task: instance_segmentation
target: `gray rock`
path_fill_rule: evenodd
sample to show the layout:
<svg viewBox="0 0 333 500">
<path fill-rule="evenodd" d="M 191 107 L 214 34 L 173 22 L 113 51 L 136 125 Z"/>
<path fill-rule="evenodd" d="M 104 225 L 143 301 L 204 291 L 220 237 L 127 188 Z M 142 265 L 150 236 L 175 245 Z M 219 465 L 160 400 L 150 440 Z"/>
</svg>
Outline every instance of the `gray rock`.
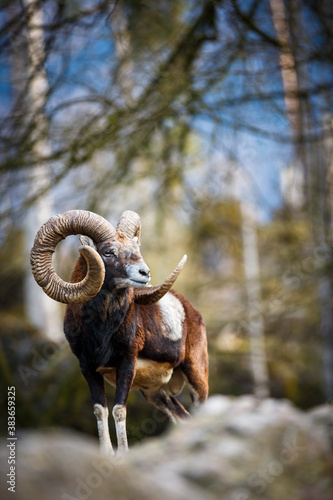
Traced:
<svg viewBox="0 0 333 500">
<path fill-rule="evenodd" d="M 333 500 L 333 454 L 330 439 L 333 419 L 332 406 L 327 405 L 306 413 L 295 408 L 287 401 L 268 399 L 260 403 L 252 395 L 235 398 L 213 395 L 191 420 L 172 428 L 168 434 L 136 446 L 124 457 L 107 461 L 99 455 L 97 441 L 69 431 L 53 430 L 21 433 L 17 439 L 16 488 L 15 495 L 8 491 L 5 479 L 0 484 L 0 495 L 1 499 L 76 500 L 135 500 L 285 500 Z M 9 468 L 7 442 L 1 442 L 0 465 L 3 479 Z"/>
</svg>

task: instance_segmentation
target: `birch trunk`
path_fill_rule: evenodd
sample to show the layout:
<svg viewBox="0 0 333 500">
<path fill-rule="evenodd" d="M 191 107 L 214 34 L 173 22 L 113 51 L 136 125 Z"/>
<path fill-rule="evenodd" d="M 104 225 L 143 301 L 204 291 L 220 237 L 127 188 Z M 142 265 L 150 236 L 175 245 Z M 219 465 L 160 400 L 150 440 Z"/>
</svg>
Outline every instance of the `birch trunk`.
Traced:
<svg viewBox="0 0 333 500">
<path fill-rule="evenodd" d="M 289 29 L 286 17 L 284 2 L 283 0 L 270 0 L 270 5 L 272 13 L 272 17 L 274 26 L 278 40 L 282 47 L 280 51 L 280 63 L 282 80 L 284 89 L 287 117 L 293 130 L 296 142 L 299 139 L 302 129 L 302 124 L 300 102 L 297 93 L 299 87 L 297 74 L 294 57 L 290 45 L 290 36 Z"/>
<path fill-rule="evenodd" d="M 296 153 L 294 163 L 284 174 L 289 176 L 287 189 L 291 192 L 288 200 L 294 208 L 300 208 L 304 203 L 304 183 L 308 185 L 308 180 L 304 180 L 307 175 L 304 159 L 304 146 L 301 140 L 303 125 L 303 118 L 300 100 L 297 94 L 299 88 L 298 79 L 294 56 L 290 44 L 290 33 L 283 0 L 270 0 L 270 5 L 273 23 L 277 38 L 281 46 L 279 58 L 283 88 L 284 90 L 286 115 L 292 131 Z M 300 188 L 302 192 L 302 197 L 299 193 L 295 193 Z"/>
<path fill-rule="evenodd" d="M 251 204 L 241 201 L 241 208 L 243 248 L 243 262 L 248 305 L 248 328 L 250 343 L 250 352 L 251 366 L 254 383 L 254 394 L 259 398 L 264 398 L 269 396 L 269 380 L 265 347 L 264 330 L 264 321 L 260 309 L 261 298 L 260 275 L 259 259 L 256 222 L 256 214 L 254 208 Z"/>
<path fill-rule="evenodd" d="M 35 166 L 31 170 L 29 184 L 29 194 L 33 196 L 43 192 L 32 206 L 27 209 L 25 220 L 25 238 L 26 258 L 28 263 L 31 249 L 35 235 L 40 226 L 51 216 L 51 201 L 48 189 L 50 181 L 50 174 L 49 169 L 40 159 L 50 154 L 50 147 L 47 140 L 47 120 L 44 109 L 48 87 L 47 77 L 43 65 L 45 55 L 44 50 L 43 14 L 42 7 L 34 0 L 24 0 L 24 5 L 29 8 L 30 16 L 28 21 L 27 32 L 28 72 L 29 84 L 27 96 L 27 114 L 33 125 L 33 138 L 34 142 L 33 153 L 36 160 Z M 27 315 L 31 323 L 40 330 L 41 334 L 48 340 L 57 341 L 62 338 L 62 324 L 59 304 L 48 298 L 34 280 L 29 265 L 25 280 L 25 302 Z"/>
</svg>

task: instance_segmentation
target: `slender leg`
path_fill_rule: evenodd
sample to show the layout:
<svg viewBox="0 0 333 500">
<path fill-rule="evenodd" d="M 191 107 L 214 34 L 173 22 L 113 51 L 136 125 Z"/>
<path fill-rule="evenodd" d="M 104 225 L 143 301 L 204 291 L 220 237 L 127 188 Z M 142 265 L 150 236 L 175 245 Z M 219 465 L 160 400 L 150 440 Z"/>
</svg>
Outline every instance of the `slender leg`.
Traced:
<svg viewBox="0 0 333 500">
<path fill-rule="evenodd" d="M 189 344 L 187 351 L 186 358 L 182 364 L 181 369 L 187 381 L 193 405 L 196 407 L 207 399 L 208 395 L 208 374 L 209 370 L 208 365 L 208 357 L 207 346 L 206 329 L 204 323 L 197 324 L 197 329 L 193 331 L 197 341 L 194 348 L 193 344 Z"/>
<path fill-rule="evenodd" d="M 97 423 L 98 431 L 100 446 L 100 451 L 102 455 L 107 457 L 110 456 L 114 456 L 114 454 L 110 437 L 108 423 L 108 419 L 109 413 L 108 408 L 103 406 L 99 404 L 94 404 L 94 413 L 97 419 Z"/>
<path fill-rule="evenodd" d="M 108 417 L 109 413 L 106 400 L 104 380 L 102 375 L 91 369 L 83 368 L 82 372 L 89 386 L 92 398 L 95 417 L 96 415 L 101 455 L 102 454 L 105 456 L 113 456 L 114 454 L 110 437 L 108 425 Z"/>
<path fill-rule="evenodd" d="M 184 374 L 187 380 L 190 393 L 193 405 L 197 407 L 207 399 L 208 395 L 208 369 L 206 368 L 206 364 L 199 365 L 188 363 L 183 369 Z"/>
<path fill-rule="evenodd" d="M 134 378 L 136 363 L 136 359 L 133 360 L 125 360 L 117 366 L 116 373 L 116 387 L 115 400 L 113 410 L 113 418 L 114 418 L 117 436 L 118 448 L 118 454 L 128 450 L 128 445 L 126 427 L 126 406 L 128 395 Z"/>
<path fill-rule="evenodd" d="M 176 398 L 168 396 L 164 390 L 160 390 L 155 392 L 149 392 L 141 391 L 141 392 L 150 404 L 151 404 L 165 414 L 172 423 L 178 423 L 190 416 L 186 410 Z"/>
<path fill-rule="evenodd" d="M 115 422 L 117 438 L 118 448 L 118 453 L 128 450 L 128 445 L 126 427 L 126 406 L 118 405 L 114 405 L 113 410 L 113 417 Z"/>
<path fill-rule="evenodd" d="M 174 407 L 174 410 L 180 419 L 183 420 L 189 417 L 190 417 L 190 415 L 186 409 L 184 407 L 178 400 L 177 398 L 173 396 L 169 396 L 172 403 Z"/>
</svg>

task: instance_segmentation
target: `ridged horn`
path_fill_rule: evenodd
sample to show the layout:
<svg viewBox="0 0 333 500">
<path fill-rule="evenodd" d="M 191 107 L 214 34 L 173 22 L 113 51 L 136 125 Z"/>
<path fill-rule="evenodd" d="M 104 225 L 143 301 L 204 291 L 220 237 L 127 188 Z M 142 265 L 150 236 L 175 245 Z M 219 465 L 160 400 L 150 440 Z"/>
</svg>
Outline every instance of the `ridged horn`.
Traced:
<svg viewBox="0 0 333 500">
<path fill-rule="evenodd" d="M 58 243 L 70 235 L 82 234 L 90 237 L 97 244 L 115 236 L 116 232 L 112 225 L 104 218 L 89 211 L 73 210 L 60 215 L 56 215 L 43 224 L 36 235 L 30 257 L 32 272 L 36 281 L 43 289 L 45 293 L 53 299 L 59 302 L 71 304 L 86 302 L 95 296 L 99 291 L 104 281 L 105 273 L 105 267 L 102 259 L 96 250 L 90 247 L 82 247 L 78 250 L 87 262 L 87 273 L 84 279 L 78 283 L 69 283 L 62 280 L 57 274 L 52 264 L 52 256 Z"/>
<path fill-rule="evenodd" d="M 134 299 L 137 304 L 144 305 L 149 305 L 154 303 L 160 300 L 170 289 L 178 277 L 183 268 L 185 264 L 187 259 L 187 255 L 185 254 L 175 269 L 161 285 L 155 286 L 149 286 L 134 290 Z"/>
<path fill-rule="evenodd" d="M 141 222 L 138 214 L 132 211 L 126 210 L 121 216 L 117 225 L 117 229 L 123 232 L 128 237 L 131 239 L 137 236 L 138 240 L 138 244 L 140 245 Z"/>
</svg>

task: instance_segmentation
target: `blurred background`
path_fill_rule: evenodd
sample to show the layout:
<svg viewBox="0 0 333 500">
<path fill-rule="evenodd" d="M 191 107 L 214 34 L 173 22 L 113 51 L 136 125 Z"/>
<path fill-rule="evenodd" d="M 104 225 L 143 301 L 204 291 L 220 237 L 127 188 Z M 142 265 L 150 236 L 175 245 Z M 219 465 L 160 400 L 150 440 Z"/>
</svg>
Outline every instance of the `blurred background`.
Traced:
<svg viewBox="0 0 333 500">
<path fill-rule="evenodd" d="M 328 0 L 282 0 L 146 1 L 2 0 L 0 10 L 0 341 L 1 414 L 7 411 L 7 386 L 16 386 L 17 428 L 62 426 L 97 435 L 88 387 L 62 333 L 63 307 L 44 295 L 32 278 L 28 257 L 37 230 L 50 216 L 72 209 L 92 210 L 115 224 L 124 209 L 138 211 L 142 220 L 142 254 L 152 271 L 152 284 L 162 281 L 186 252 L 190 258 L 175 287 L 201 311 L 207 325 L 210 361 L 210 392 L 231 395 L 253 393 L 261 397 L 287 398 L 302 409 L 333 401 L 332 227 L 333 203 L 333 4 Z M 134 390 L 129 399 L 128 430 L 130 444 L 163 431 L 167 424 L 163 416 L 151 408 Z M 79 239 L 71 236 L 58 247 L 55 257 L 56 270 L 67 281 L 78 253 Z M 108 401 L 112 405 L 114 389 L 107 387 Z M 7 419 L 1 419 L 1 433 L 6 433 Z M 187 391 L 179 398 L 188 406 Z"/>
</svg>

